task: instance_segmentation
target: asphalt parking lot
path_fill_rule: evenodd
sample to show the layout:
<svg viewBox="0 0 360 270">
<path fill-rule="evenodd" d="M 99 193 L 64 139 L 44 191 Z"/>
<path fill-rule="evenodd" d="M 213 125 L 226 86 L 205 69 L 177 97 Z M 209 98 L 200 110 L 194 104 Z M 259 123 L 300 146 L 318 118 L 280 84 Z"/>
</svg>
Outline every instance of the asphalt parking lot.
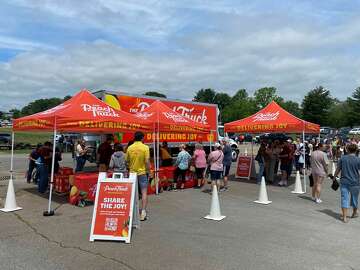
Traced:
<svg viewBox="0 0 360 270">
<path fill-rule="evenodd" d="M 360 269 L 360 238 L 359 234 L 360 219 L 354 219 L 344 225 L 339 219 L 339 194 L 331 190 L 329 181 L 325 185 L 321 204 L 316 204 L 310 200 L 309 194 L 299 195 L 292 194 L 293 185 L 285 188 L 274 186 L 268 186 L 268 194 L 273 203 L 265 206 L 252 203 L 257 198 L 259 186 L 250 181 L 239 181 L 232 178 L 229 191 L 220 194 L 222 214 L 228 216 L 221 222 L 207 220 L 203 218 L 209 212 L 211 197 L 208 193 L 193 189 L 189 189 L 181 192 L 165 192 L 157 196 L 151 196 L 149 204 L 149 219 L 141 224 L 141 228 L 133 232 L 131 244 L 103 241 L 89 242 L 90 223 L 93 207 L 78 208 L 66 203 L 66 198 L 55 196 L 53 205 L 56 210 L 56 216 L 44 218 L 41 213 L 47 208 L 47 198 L 38 194 L 33 184 L 26 184 L 23 177 L 26 155 L 16 155 L 15 162 L 16 178 L 15 182 L 17 202 L 24 210 L 11 213 L 0 213 L 0 253 L 1 269 L 184 269 L 317 269 Z M 7 171 L 8 159 L 7 155 L 0 155 L 0 171 L 3 175 Z M 0 181 L 0 204 L 3 205 L 8 181 Z M 71 158 L 65 157 L 64 164 L 71 164 Z"/>
</svg>

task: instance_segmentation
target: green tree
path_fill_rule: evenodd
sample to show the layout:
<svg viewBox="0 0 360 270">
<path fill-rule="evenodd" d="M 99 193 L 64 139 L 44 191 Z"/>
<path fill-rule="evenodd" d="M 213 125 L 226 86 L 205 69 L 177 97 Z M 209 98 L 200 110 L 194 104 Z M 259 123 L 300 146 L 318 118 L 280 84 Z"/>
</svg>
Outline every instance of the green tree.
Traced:
<svg viewBox="0 0 360 270">
<path fill-rule="evenodd" d="M 321 125 L 332 125 L 329 122 L 329 113 L 334 101 L 331 96 L 330 91 L 321 86 L 320 86 L 308 92 L 304 98 L 302 104 L 303 114 L 303 118 L 308 121 L 320 124 Z"/>
<path fill-rule="evenodd" d="M 21 110 L 21 115 L 23 116 L 30 115 L 36 113 L 41 112 L 54 107 L 62 103 L 63 101 L 62 99 L 58 98 L 52 98 L 48 99 L 39 99 L 29 103 L 28 105 L 24 106 Z"/>
<path fill-rule="evenodd" d="M 285 102 L 280 102 L 279 105 L 284 109 L 295 116 L 301 118 L 302 116 L 302 111 L 299 104 L 297 102 L 291 101 L 283 101 Z"/>
<path fill-rule="evenodd" d="M 230 105 L 231 101 L 231 97 L 226 93 L 216 93 L 215 98 L 215 99 L 214 103 L 218 105 L 219 110 L 222 111 L 226 106 Z"/>
<path fill-rule="evenodd" d="M 209 89 L 202 89 L 197 92 L 196 93 L 193 99 L 193 101 L 200 102 L 209 103 L 214 104 L 215 103 L 216 91 L 212 89 L 208 88 Z"/>
<path fill-rule="evenodd" d="M 349 105 L 347 101 L 343 101 L 335 100 L 334 101 L 329 111 L 328 118 L 328 123 L 333 127 L 338 128 L 348 126 L 352 126 L 351 122 L 350 122 L 348 117 L 350 114 L 349 108 L 350 109 Z"/>
<path fill-rule="evenodd" d="M 276 88 L 274 87 L 263 87 L 265 88 L 261 88 L 255 91 L 254 96 L 255 103 L 258 109 L 261 109 L 268 105 L 271 101 L 277 101 L 275 102 L 280 103 L 284 100 L 282 98 L 276 95 Z"/>
<path fill-rule="evenodd" d="M 255 104 L 254 99 L 250 98 L 248 95 L 247 91 L 244 89 L 239 89 L 231 99 L 231 103 L 227 106 L 226 106 L 222 112 L 222 118 L 223 122 L 229 122 L 241 119 L 246 117 L 249 116 L 257 111 Z"/>
<path fill-rule="evenodd" d="M 349 109 L 349 113 L 347 116 L 351 127 L 352 126 L 359 125 L 360 123 L 360 87 L 357 87 L 352 94 L 352 96 L 347 99 L 348 109 Z"/>
<path fill-rule="evenodd" d="M 11 109 L 9 112 L 13 114 L 13 118 L 15 119 L 21 117 L 21 113 L 20 110 L 16 109 Z"/>
<path fill-rule="evenodd" d="M 72 98 L 72 96 L 70 95 L 68 95 L 64 97 L 63 100 L 64 101 L 66 101 Z"/>
<path fill-rule="evenodd" d="M 149 92 L 145 92 L 144 95 L 148 96 L 159 97 L 163 98 L 167 98 L 167 96 L 163 94 L 156 91 L 147 91 Z"/>
</svg>

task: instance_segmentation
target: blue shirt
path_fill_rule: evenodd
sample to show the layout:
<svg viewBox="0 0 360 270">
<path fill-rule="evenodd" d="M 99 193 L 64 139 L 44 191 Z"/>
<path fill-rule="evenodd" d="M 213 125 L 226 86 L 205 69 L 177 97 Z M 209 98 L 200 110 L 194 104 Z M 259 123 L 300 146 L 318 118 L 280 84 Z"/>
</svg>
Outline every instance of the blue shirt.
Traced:
<svg viewBox="0 0 360 270">
<path fill-rule="evenodd" d="M 187 170 L 189 166 L 189 162 L 191 158 L 190 154 L 186 151 L 181 151 L 178 155 L 177 157 L 176 164 L 181 170 Z"/>
<path fill-rule="evenodd" d="M 230 145 L 229 144 L 225 144 L 224 148 L 223 149 L 224 157 L 223 161 L 223 165 L 228 166 L 232 164 L 232 149 Z"/>
<path fill-rule="evenodd" d="M 340 179 L 341 184 L 353 186 L 358 186 L 359 184 L 359 180 L 360 174 L 359 176 L 360 164 L 360 158 L 355 156 L 354 154 L 348 154 L 350 155 L 345 155 L 341 157 L 341 158 L 338 162 L 338 168 L 341 169 L 341 181 Z"/>
</svg>

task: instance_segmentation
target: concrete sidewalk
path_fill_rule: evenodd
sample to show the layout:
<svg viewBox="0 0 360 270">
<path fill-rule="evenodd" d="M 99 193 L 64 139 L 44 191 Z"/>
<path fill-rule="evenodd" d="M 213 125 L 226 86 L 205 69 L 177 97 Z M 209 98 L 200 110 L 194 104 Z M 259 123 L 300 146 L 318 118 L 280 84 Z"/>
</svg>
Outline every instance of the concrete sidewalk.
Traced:
<svg viewBox="0 0 360 270">
<path fill-rule="evenodd" d="M 55 197 L 56 216 L 44 218 L 41 213 L 47 208 L 47 198 L 37 194 L 35 187 L 17 179 L 16 184 L 18 204 L 25 209 L 14 213 L 0 213 L 0 253 L 1 269 L 175 269 L 267 269 L 360 269 L 359 244 L 360 220 L 356 219 L 345 225 L 339 219 L 339 194 L 330 189 L 330 183 L 326 183 L 323 195 L 323 203 L 318 205 L 310 200 L 308 195 L 297 196 L 291 193 L 292 187 L 284 188 L 268 185 L 268 194 L 273 203 L 266 206 L 254 204 L 253 200 L 257 199 L 259 186 L 252 183 L 232 181 L 229 191 L 220 194 L 222 213 L 228 217 L 220 222 L 210 221 L 202 218 L 209 212 L 211 196 L 207 193 L 191 189 L 180 192 L 166 192 L 158 196 L 151 196 L 149 204 L 149 219 L 142 223 L 141 229 L 134 231 L 131 244 L 101 241 L 89 242 L 90 225 L 93 207 L 79 208 L 67 204 L 64 198 Z M 7 182 L 0 182 L 0 197 L 5 198 L 6 186 Z"/>
</svg>

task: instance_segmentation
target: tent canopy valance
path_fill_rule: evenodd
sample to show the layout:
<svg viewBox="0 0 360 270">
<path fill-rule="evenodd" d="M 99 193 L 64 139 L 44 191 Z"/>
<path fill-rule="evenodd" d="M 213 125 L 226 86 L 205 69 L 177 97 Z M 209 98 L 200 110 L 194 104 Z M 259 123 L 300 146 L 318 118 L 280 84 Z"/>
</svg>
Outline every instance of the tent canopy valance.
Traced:
<svg viewBox="0 0 360 270">
<path fill-rule="evenodd" d="M 99 133 L 121 131 L 131 131 L 144 130 L 142 131 L 152 130 L 152 124 L 144 119 L 140 119 L 129 113 L 114 109 L 96 97 L 86 90 L 82 90 L 70 99 L 55 107 L 32 115 L 20 118 L 14 120 L 13 129 L 15 131 L 26 131 L 30 130 L 49 131 L 56 129 L 57 131 L 80 132 L 90 132 Z"/>
<path fill-rule="evenodd" d="M 289 133 L 307 133 L 318 134 L 320 131 L 320 126 L 316 124 L 303 120 L 291 114 L 278 105 L 274 100 L 264 108 L 258 112 L 250 116 L 243 119 L 224 124 L 225 132 L 244 133 L 262 133 L 266 132 Z"/>
</svg>

